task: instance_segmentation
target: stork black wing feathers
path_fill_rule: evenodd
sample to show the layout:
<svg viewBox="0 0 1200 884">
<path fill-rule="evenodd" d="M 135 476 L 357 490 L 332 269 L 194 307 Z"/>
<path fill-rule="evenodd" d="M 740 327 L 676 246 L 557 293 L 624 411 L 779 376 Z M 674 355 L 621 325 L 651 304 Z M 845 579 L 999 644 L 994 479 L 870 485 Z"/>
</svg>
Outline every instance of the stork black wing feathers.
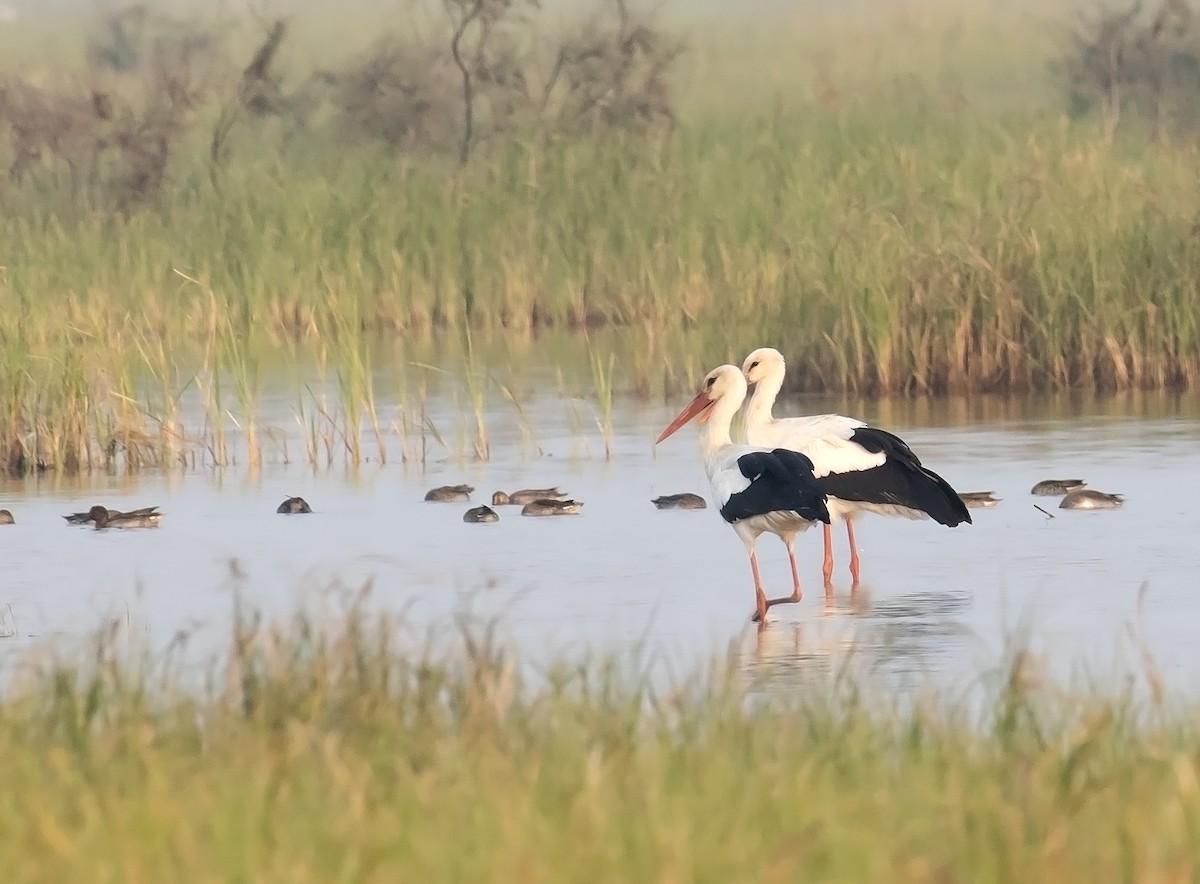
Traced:
<svg viewBox="0 0 1200 884">
<path fill-rule="evenodd" d="M 826 503 L 826 496 L 813 476 L 813 463 L 807 456 L 787 449 L 777 448 L 771 451 L 755 451 L 742 456 L 737 461 L 741 474 L 752 481 L 747 488 L 730 496 L 720 510 L 722 517 L 730 523 L 776 511 L 794 512 L 804 519 L 829 523 L 830 518 Z"/>
<path fill-rule="evenodd" d="M 922 466 L 920 460 L 904 441 L 892 434 L 876 428 L 864 427 L 855 430 L 850 440 L 872 453 L 885 453 L 885 464 L 867 470 L 832 473 L 815 480 L 815 484 L 828 496 L 856 502 L 897 505 L 923 511 L 941 524 L 953 527 L 963 522 L 972 523 L 971 516 L 958 494 L 941 476 Z"/>
</svg>

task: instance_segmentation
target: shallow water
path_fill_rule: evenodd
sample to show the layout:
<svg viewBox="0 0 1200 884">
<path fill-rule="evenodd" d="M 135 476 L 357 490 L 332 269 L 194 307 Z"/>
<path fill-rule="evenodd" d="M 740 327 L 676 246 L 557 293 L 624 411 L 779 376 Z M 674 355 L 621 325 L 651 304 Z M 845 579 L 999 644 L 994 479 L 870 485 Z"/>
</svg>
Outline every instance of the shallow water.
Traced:
<svg viewBox="0 0 1200 884">
<path fill-rule="evenodd" d="M 1187 687 L 1200 672 L 1191 610 L 1200 554 L 1190 487 L 1200 473 L 1200 417 L 1193 402 L 1169 397 L 1133 397 L 1099 402 L 1068 398 L 854 403 L 854 413 L 903 435 L 925 462 L 962 491 L 993 490 L 1004 500 L 995 508 L 971 510 L 976 523 L 950 530 L 930 522 L 865 517 L 858 528 L 864 586 L 849 592 L 845 532 L 835 528 L 836 592 L 827 598 L 820 585 L 821 539 L 817 529 L 802 537 L 800 557 L 807 598 L 772 610 L 772 623 L 760 634 L 748 622 L 754 594 L 742 546 L 714 511 L 657 511 L 649 501 L 658 494 L 708 489 L 687 429 L 655 449 L 651 442 L 680 405 L 618 401 L 613 412 L 615 459 L 606 462 L 603 442 L 587 418 L 573 428 L 564 416 L 579 405 L 550 395 L 528 406 L 544 456 L 533 456 L 509 410 L 491 419 L 491 462 L 478 464 L 434 450 L 424 469 L 401 464 L 321 471 L 269 462 L 261 469 L 10 481 L 0 487 L 0 506 L 13 510 L 18 524 L 0 529 L 4 565 L 0 596 L 0 656 L 10 661 L 30 647 L 89 634 L 106 618 L 116 618 L 158 647 L 201 623 L 214 639 L 227 629 L 235 587 L 249 604 L 280 615 L 327 596 L 331 582 L 349 591 L 372 581 L 371 603 L 401 610 L 416 628 L 446 629 L 461 612 L 500 617 L 506 633 L 527 657 L 633 650 L 673 672 L 683 672 L 732 647 L 748 673 L 773 690 L 852 658 L 902 684 L 968 682 L 999 661 L 1008 642 L 1019 638 L 1059 676 L 1082 671 L 1110 678 L 1137 672 L 1143 642 L 1171 684 Z M 532 519 L 503 507 L 498 525 L 470 525 L 460 519 L 468 504 L 425 503 L 422 494 L 434 484 L 475 484 L 473 503 L 487 501 L 493 490 L 556 484 L 586 503 L 579 517 Z M 1028 492 L 1039 478 L 1082 476 L 1095 488 L 1129 495 L 1124 509 L 1105 512 L 1071 512 Z M 104 531 L 67 527 L 60 516 L 97 502 L 119 509 L 158 503 L 167 514 L 156 530 Z M 790 582 L 783 545 L 766 535 L 758 547 L 768 589 L 786 595 Z M 310 516 L 277 516 L 274 508 L 289 495 L 303 495 L 317 512 Z M 780 404 L 779 413 L 814 412 L 846 404 L 811 399 Z M 278 398 L 276 423 L 287 424 L 287 397 Z"/>
</svg>

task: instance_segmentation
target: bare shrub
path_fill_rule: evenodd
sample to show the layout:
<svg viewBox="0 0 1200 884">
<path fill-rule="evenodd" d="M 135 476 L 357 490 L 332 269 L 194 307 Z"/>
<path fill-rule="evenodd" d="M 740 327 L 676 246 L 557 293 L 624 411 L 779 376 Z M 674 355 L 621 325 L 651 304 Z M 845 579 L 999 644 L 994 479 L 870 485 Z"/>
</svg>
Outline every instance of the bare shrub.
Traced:
<svg viewBox="0 0 1200 884">
<path fill-rule="evenodd" d="M 676 121 L 669 83 L 670 72 L 685 44 L 669 37 L 649 19 L 631 13 L 625 0 L 612 0 L 614 15 L 599 16 L 562 44 L 545 88 L 543 98 L 543 114 L 551 119 L 558 130 L 593 132 L 604 129 L 644 131 L 674 126 Z"/>
<path fill-rule="evenodd" d="M 11 74 L 0 82 L 0 128 L 7 129 L 10 146 L 9 180 L 17 184 L 46 170 L 52 175 L 62 168 L 68 172 L 70 192 L 76 196 L 86 193 L 92 200 L 123 211 L 156 201 L 163 184 L 171 154 L 188 128 L 193 112 L 201 102 L 201 93 L 186 68 L 175 68 L 159 57 L 150 64 L 138 90 L 127 89 L 119 94 L 95 88 L 62 87 L 55 89 L 37 86 Z"/>
<path fill-rule="evenodd" d="M 185 66 L 215 70 L 222 64 L 224 28 L 205 24 L 197 20 L 179 18 L 151 11 L 144 4 L 132 4 L 102 16 L 92 28 L 86 43 L 87 60 L 92 69 L 124 75 L 144 73 L 152 67 L 166 65 L 172 67 Z"/>
<path fill-rule="evenodd" d="M 76 191 L 93 172 L 104 138 L 103 130 L 111 117 L 111 102 L 107 95 L 97 92 L 90 98 L 82 94 L 61 93 L 29 83 L 12 75 L 0 79 L 0 125 L 7 127 L 10 144 L 8 176 L 12 182 L 20 183 L 31 169 L 44 160 L 59 162 L 68 169 L 72 191 Z"/>
<path fill-rule="evenodd" d="M 328 73 L 325 80 L 331 87 L 331 97 L 337 109 L 336 126 L 343 136 L 355 140 L 365 139 L 381 141 L 390 148 L 405 151 L 418 149 L 447 152 L 456 148 L 460 134 L 457 116 L 461 109 L 456 73 L 447 48 L 417 45 L 389 35 L 341 71 Z"/>
<path fill-rule="evenodd" d="M 1055 64 L 1065 80 L 1072 112 L 1079 116 L 1099 110 L 1106 137 L 1114 136 L 1126 116 L 1149 125 L 1156 140 L 1171 132 L 1195 132 L 1200 126 L 1200 109 L 1194 97 L 1200 92 L 1200 29 L 1189 0 L 1163 0 L 1151 14 L 1140 2 L 1121 10 L 1106 8 L 1080 13 L 1077 22 L 1069 31 L 1066 56 Z"/>
<path fill-rule="evenodd" d="M 549 134 L 587 135 L 614 129 L 647 132 L 675 125 L 669 76 L 685 44 L 666 35 L 651 19 L 630 12 L 626 0 L 616 0 L 548 49 L 537 25 L 538 4 L 523 0 L 446 0 L 450 30 L 445 43 L 388 36 L 341 70 L 324 74 L 330 100 L 337 109 L 336 126 L 345 138 L 372 138 L 400 151 L 456 152 L 464 163 L 479 142 L 514 130 L 533 129 Z"/>
<path fill-rule="evenodd" d="M 243 65 L 236 64 L 226 41 L 227 25 L 171 18 L 135 3 L 101 17 L 88 40 L 86 74 L 49 86 L 16 73 L 0 74 L 0 148 L 11 182 L 45 191 L 68 181 L 71 198 L 87 194 L 89 206 L 127 211 L 159 200 L 175 157 L 208 107 L 217 106 L 208 146 L 213 186 L 220 186 L 218 171 L 233 149 L 230 135 L 237 126 L 282 119 L 283 144 L 324 127 L 351 144 L 379 144 L 396 153 L 427 153 L 455 156 L 464 164 L 481 145 L 517 132 L 586 137 L 609 129 L 646 133 L 675 124 L 668 76 L 683 46 L 621 0 L 598 0 L 607 5 L 557 41 L 541 30 L 539 0 L 439 0 L 443 16 L 427 34 L 385 33 L 366 52 L 333 70 L 312 71 L 295 86 L 286 84 L 277 64 L 290 34 L 286 20 L 263 21 L 262 42 Z"/>
<path fill-rule="evenodd" d="M 279 18 L 270 25 L 262 42 L 242 72 L 232 96 L 225 101 L 213 129 L 210 141 L 211 176 L 215 187 L 219 185 L 216 173 L 218 166 L 226 159 L 228 139 L 234 127 L 243 116 L 260 118 L 287 114 L 293 116 L 290 97 L 285 96 L 280 76 L 275 72 L 275 62 L 288 31 L 287 22 Z"/>
</svg>

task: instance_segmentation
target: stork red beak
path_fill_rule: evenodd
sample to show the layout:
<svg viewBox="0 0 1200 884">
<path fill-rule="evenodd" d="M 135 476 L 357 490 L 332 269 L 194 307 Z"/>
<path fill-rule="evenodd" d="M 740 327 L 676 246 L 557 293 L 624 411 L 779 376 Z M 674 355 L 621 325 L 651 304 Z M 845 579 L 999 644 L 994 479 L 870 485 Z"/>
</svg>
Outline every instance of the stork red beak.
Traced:
<svg viewBox="0 0 1200 884">
<path fill-rule="evenodd" d="M 698 415 L 702 415 L 701 420 L 702 424 L 708 417 L 707 409 L 711 408 L 716 401 L 708 399 L 705 391 L 702 391 L 678 414 L 657 439 L 655 444 L 660 443 L 677 431 Z"/>
</svg>

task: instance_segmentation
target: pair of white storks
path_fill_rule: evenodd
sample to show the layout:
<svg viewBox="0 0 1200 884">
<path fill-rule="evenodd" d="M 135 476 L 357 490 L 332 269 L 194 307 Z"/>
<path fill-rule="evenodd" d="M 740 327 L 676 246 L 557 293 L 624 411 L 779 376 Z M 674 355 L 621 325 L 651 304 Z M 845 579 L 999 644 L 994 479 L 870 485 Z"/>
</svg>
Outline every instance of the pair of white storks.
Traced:
<svg viewBox="0 0 1200 884">
<path fill-rule="evenodd" d="M 717 508 L 745 544 L 757 590 L 755 620 L 765 624 L 767 610 L 774 605 L 799 601 L 802 591 L 794 550 L 796 536 L 818 522 L 824 523 L 825 557 L 823 567 L 826 588 L 830 588 L 833 569 L 831 523 L 841 520 L 846 524 L 850 550 L 850 569 L 855 587 L 860 581 L 860 563 L 854 535 L 854 519 L 863 512 L 931 519 L 950 527 L 972 521 L 964 503 L 947 481 L 924 466 L 903 439 L 855 419 L 833 414 L 776 420 L 771 411 L 786 374 L 784 357 L 774 348 L 761 348 L 748 355 L 741 370 L 727 363 L 708 373 L 698 394 L 660 434 L 657 445 L 699 415 L 702 456 Z M 764 533 L 777 534 L 787 547 L 793 578 L 793 595 L 769 600 L 764 591 L 755 552 L 757 538 Z M 733 444 L 730 431 L 732 420 L 746 399 L 749 384 L 756 384 L 745 419 L 748 444 Z"/>
</svg>

